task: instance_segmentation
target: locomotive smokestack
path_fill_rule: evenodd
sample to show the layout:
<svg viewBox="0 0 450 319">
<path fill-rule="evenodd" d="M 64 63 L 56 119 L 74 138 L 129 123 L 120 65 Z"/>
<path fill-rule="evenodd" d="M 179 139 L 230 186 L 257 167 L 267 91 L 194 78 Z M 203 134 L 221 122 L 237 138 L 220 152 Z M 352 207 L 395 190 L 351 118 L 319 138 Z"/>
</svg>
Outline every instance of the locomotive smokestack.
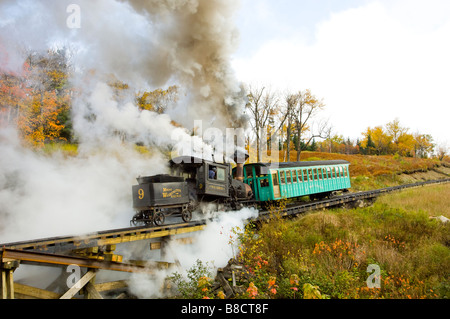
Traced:
<svg viewBox="0 0 450 319">
<path fill-rule="evenodd" d="M 249 157 L 248 153 L 244 150 L 236 150 L 234 154 L 234 160 L 237 165 L 236 168 L 236 174 L 235 179 L 241 181 L 245 180 L 244 179 L 244 164 Z"/>
</svg>

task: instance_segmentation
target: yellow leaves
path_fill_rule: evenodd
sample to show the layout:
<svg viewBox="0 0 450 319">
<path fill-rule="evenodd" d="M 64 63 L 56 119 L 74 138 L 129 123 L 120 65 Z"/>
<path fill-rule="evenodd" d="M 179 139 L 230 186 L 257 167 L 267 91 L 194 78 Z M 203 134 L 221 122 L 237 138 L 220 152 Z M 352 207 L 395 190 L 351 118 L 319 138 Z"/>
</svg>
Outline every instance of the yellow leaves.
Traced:
<svg viewBox="0 0 450 319">
<path fill-rule="evenodd" d="M 423 157 L 428 153 L 432 151 L 434 147 L 431 136 L 417 133 L 418 134 L 412 134 L 408 133 L 409 129 L 401 126 L 399 120 L 397 119 L 383 126 L 377 126 L 373 128 L 369 127 L 363 134 L 364 138 L 361 143 L 361 147 L 367 150 L 368 155 L 375 154 L 379 155 L 396 154 L 403 156 L 416 156 Z"/>
<path fill-rule="evenodd" d="M 23 66 L 23 71 L 18 74 L 12 74 L 4 73 L 0 75 L 0 111 L 4 108 L 8 109 L 8 120 L 10 123 L 15 122 L 22 137 L 26 143 L 34 147 L 42 147 L 46 141 L 52 141 L 56 139 L 65 140 L 65 138 L 61 138 L 60 134 L 64 127 L 64 123 L 61 123 L 61 118 L 67 118 L 67 116 L 61 116 L 61 114 L 67 114 L 70 97 L 68 87 L 66 86 L 68 77 L 67 66 L 61 52 L 57 51 L 49 51 L 47 55 L 43 55 L 37 54 L 29 56 Z"/>
<path fill-rule="evenodd" d="M 159 89 L 152 91 L 139 92 L 136 96 L 136 102 L 140 109 L 144 110 L 153 111 L 159 113 L 163 113 L 170 103 L 177 101 L 178 97 L 178 86 L 172 86 L 165 90 Z"/>
<path fill-rule="evenodd" d="M 218 298 L 223 300 L 224 298 L 225 300 L 225 296 L 226 297 L 224 292 L 222 290 L 218 292 L 217 295 Z"/>
<path fill-rule="evenodd" d="M 329 299 L 329 296 L 325 295 L 322 295 L 318 286 L 314 286 L 308 283 L 305 283 L 303 286 L 303 298 L 306 299 Z"/>
</svg>

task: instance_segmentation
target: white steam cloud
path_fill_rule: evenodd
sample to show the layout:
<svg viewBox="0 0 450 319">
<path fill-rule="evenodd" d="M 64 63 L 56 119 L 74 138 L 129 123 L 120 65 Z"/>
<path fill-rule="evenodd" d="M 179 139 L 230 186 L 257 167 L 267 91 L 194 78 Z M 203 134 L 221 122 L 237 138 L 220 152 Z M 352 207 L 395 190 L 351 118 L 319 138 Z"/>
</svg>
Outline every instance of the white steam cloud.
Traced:
<svg viewBox="0 0 450 319">
<path fill-rule="evenodd" d="M 237 5 L 236 1 L 213 0 L 165 1 L 116 1 L 112 0 L 82 1 L 23 0 L 17 1 L 2 0 L 0 4 L 0 70 L 18 72 L 22 68 L 25 50 L 43 51 L 52 46 L 66 46 L 69 50 L 74 68 L 71 83 L 81 90 L 81 95 L 72 98 L 72 120 L 75 134 L 80 143 L 78 157 L 67 159 L 56 157 L 40 157 L 22 148 L 14 133 L 2 123 L 0 151 L 2 155 L 0 173 L 0 214 L 3 232 L 4 238 L 19 238 L 21 233 L 9 226 L 15 223 L 19 225 L 26 216 L 41 223 L 29 223 L 35 231 L 24 231 L 27 237 L 51 232 L 48 225 L 55 223 L 59 232 L 75 231 L 75 225 L 84 224 L 88 232 L 94 227 L 118 226 L 113 220 L 123 212 L 130 216 L 130 186 L 136 176 L 166 172 L 161 155 L 155 154 L 153 159 L 143 160 L 128 144 L 138 142 L 153 146 L 170 147 L 177 143 L 180 150 L 189 150 L 192 139 L 186 130 L 173 126 L 171 120 L 179 121 L 188 127 L 193 125 L 194 120 L 205 120 L 203 126 L 213 125 L 222 128 L 240 124 L 239 106 L 243 103 L 240 87 L 229 67 L 229 57 L 236 45 L 237 33 L 232 22 L 232 15 Z M 169 114 L 140 111 L 135 104 L 133 94 L 118 102 L 107 82 L 112 75 L 136 89 L 161 86 L 169 82 L 178 84 L 184 92 L 179 103 L 169 106 Z M 71 28 L 70 18 L 79 12 L 79 28 Z M 212 154 L 212 147 L 199 143 L 206 154 Z M 69 10 L 73 3 L 79 8 L 78 12 Z M 70 227 L 62 226 L 63 221 L 69 221 Z"/>
<path fill-rule="evenodd" d="M 60 154 L 56 154 L 52 157 L 42 156 L 22 147 L 15 131 L 11 129 L 0 129 L 1 156 L 0 157 L 0 242 L 6 242 L 62 235 L 73 235 L 120 227 L 127 227 L 133 214 L 131 203 L 131 185 L 136 182 L 135 178 L 143 173 L 154 174 L 166 171 L 165 162 L 159 153 L 148 159 L 139 156 L 133 148 L 127 148 L 123 145 L 116 145 L 115 151 L 112 145 L 96 153 L 88 154 L 65 158 Z"/>
<path fill-rule="evenodd" d="M 0 120 L 0 243 L 61 235 L 76 235 L 105 229 L 127 227 L 134 213 L 131 206 L 131 188 L 137 176 L 167 173 L 167 158 L 155 150 L 149 155 L 139 154 L 133 146 L 137 142 L 168 149 L 178 142 L 178 148 L 186 151 L 193 140 L 187 130 L 174 126 L 172 119 L 191 129 L 195 120 L 203 120 L 203 129 L 209 128 L 245 127 L 245 117 L 240 113 L 245 104 L 245 95 L 229 64 L 231 54 L 237 47 L 238 35 L 233 23 L 233 14 L 238 4 L 237 0 L 152 0 L 148 1 L 84 0 L 0 0 L 0 71 L 21 73 L 27 50 L 42 52 L 51 47 L 67 47 L 74 70 L 70 82 L 80 91 L 72 100 L 72 116 L 74 132 L 79 142 L 78 156 L 68 158 L 62 154 L 40 155 L 23 147 L 14 127 Z M 232 255 L 228 239 L 219 234 L 234 226 L 243 227 L 244 219 L 255 215 L 255 211 L 244 210 L 237 213 L 223 214 L 218 221 L 209 224 L 206 230 L 198 234 L 197 244 L 190 247 L 174 248 L 183 266 L 189 267 L 198 259 L 213 261 L 216 266 L 223 266 Z M 125 82 L 134 90 L 148 90 L 175 84 L 181 88 L 180 101 L 168 106 L 167 115 L 139 110 L 135 103 L 133 94 L 118 101 L 107 82 L 112 78 Z M 156 295 L 142 285 L 132 285 L 132 291 L 144 299 Z M 79 27 L 72 28 L 68 20 L 76 11 L 67 10 L 71 4 L 79 8 Z M 200 151 L 211 154 L 214 149 L 196 138 Z"/>
<path fill-rule="evenodd" d="M 224 267 L 231 258 L 235 257 L 238 252 L 238 234 L 244 231 L 247 219 L 257 217 L 258 213 L 255 209 L 244 208 L 239 211 L 233 212 L 218 212 L 213 220 L 208 222 L 206 228 L 202 231 L 189 236 L 193 237 L 193 243 L 188 245 L 174 244 L 170 244 L 169 262 L 179 262 L 182 270 L 172 268 L 158 271 L 155 275 L 137 274 L 133 274 L 130 278 L 130 292 L 140 298 L 157 298 L 164 297 L 165 291 L 160 289 L 162 286 L 166 277 L 176 272 L 186 275 L 185 271 L 189 269 L 199 260 L 208 266 L 215 276 L 217 268 Z"/>
</svg>

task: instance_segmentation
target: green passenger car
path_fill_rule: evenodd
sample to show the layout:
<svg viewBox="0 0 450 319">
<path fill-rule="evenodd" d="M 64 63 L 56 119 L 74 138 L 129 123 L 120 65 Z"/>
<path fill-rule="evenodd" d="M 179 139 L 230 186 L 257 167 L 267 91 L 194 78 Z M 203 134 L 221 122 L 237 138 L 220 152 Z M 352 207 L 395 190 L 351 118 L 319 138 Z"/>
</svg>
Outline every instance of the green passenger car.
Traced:
<svg viewBox="0 0 450 319">
<path fill-rule="evenodd" d="M 262 163 L 250 164 L 244 165 L 244 182 L 251 186 L 256 200 L 263 201 L 267 201 L 298 197 L 309 195 L 312 197 L 324 197 L 335 191 L 347 189 L 351 187 L 349 171 L 349 162 L 341 160 L 333 161 L 311 161 L 268 164 Z"/>
</svg>

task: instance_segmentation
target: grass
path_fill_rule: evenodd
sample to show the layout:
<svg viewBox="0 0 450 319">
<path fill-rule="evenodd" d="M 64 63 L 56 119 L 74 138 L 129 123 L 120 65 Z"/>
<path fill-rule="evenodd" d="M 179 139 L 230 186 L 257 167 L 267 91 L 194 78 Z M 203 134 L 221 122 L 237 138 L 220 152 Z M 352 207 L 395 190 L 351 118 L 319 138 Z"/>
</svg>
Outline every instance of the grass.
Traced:
<svg viewBox="0 0 450 319">
<path fill-rule="evenodd" d="M 64 143 L 47 143 L 49 144 L 44 144 L 44 146 L 40 152 L 47 155 L 52 155 L 56 153 L 60 153 L 61 154 L 65 157 L 72 157 L 77 156 L 78 152 L 78 145 L 76 144 Z"/>
<path fill-rule="evenodd" d="M 378 201 L 395 208 L 402 208 L 409 211 L 426 212 L 430 216 L 444 216 L 450 219 L 450 184 L 430 186 L 411 189 L 381 197 Z"/>
<path fill-rule="evenodd" d="M 448 185 L 423 188 L 384 196 L 371 207 L 348 210 L 342 209 L 316 212 L 294 220 L 279 219 L 266 224 L 258 231 L 248 229 L 242 236 L 241 240 L 243 244 L 239 257 L 249 275 L 239 284 L 250 287 L 250 283 L 258 288 L 258 297 L 283 298 L 301 298 L 307 296 L 306 287 L 315 287 L 319 296 L 333 298 L 450 298 L 450 280 L 448 272 L 450 268 L 450 225 L 428 217 L 448 214 L 448 193 L 450 189 Z M 369 275 L 367 271 L 369 265 L 377 265 L 381 270 L 381 288 L 368 288 L 366 281 Z M 268 291 L 268 280 L 273 281 L 275 277 L 277 289 L 276 295 Z"/>
</svg>

